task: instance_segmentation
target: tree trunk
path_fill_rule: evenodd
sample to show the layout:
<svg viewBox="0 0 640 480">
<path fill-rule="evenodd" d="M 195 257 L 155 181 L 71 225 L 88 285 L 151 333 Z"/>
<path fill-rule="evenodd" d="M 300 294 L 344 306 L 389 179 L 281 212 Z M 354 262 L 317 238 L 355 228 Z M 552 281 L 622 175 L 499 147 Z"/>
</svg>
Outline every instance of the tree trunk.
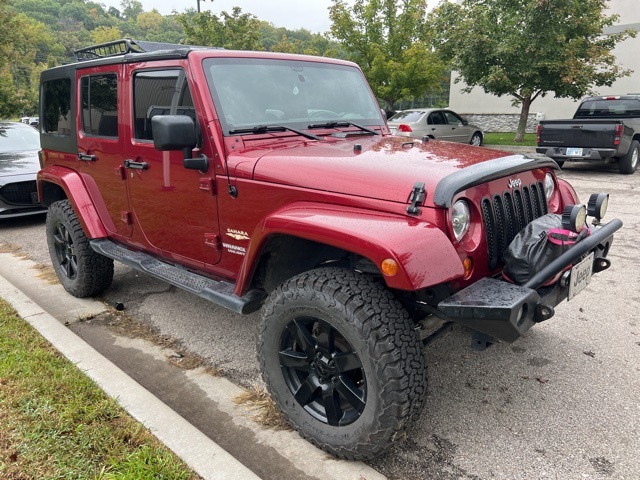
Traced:
<svg viewBox="0 0 640 480">
<path fill-rule="evenodd" d="M 518 125 L 514 142 L 523 142 L 527 124 L 529 112 L 532 101 L 531 95 L 530 95 L 522 99 L 521 106 L 521 110 L 520 117 Z"/>
</svg>

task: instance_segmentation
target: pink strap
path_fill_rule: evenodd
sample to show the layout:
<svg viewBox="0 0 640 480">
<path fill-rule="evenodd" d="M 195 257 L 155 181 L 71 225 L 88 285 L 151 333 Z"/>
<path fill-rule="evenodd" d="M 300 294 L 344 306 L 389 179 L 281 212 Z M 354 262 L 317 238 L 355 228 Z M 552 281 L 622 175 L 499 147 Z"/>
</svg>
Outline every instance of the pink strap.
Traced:
<svg viewBox="0 0 640 480">
<path fill-rule="evenodd" d="M 550 242 L 556 245 L 564 246 L 571 245 L 575 244 L 579 234 L 566 229 L 556 228 L 551 228 L 547 233 L 547 237 Z M 590 230 L 587 228 L 586 236 L 590 235 Z"/>
</svg>

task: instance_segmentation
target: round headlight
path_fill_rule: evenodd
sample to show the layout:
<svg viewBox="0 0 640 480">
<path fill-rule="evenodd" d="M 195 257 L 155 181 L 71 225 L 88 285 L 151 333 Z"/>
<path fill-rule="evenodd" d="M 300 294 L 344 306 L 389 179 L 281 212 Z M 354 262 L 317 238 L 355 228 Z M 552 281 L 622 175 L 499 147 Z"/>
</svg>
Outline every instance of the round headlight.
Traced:
<svg viewBox="0 0 640 480">
<path fill-rule="evenodd" d="M 546 199 L 550 200 L 555 190 L 555 185 L 553 177 L 551 173 L 547 173 L 545 177 L 545 186 L 544 184 Z"/>
<path fill-rule="evenodd" d="M 470 213 L 468 205 L 464 200 L 459 200 L 453 205 L 451 214 L 453 231 L 457 241 L 460 241 L 469 229 L 470 221 Z"/>
<path fill-rule="evenodd" d="M 570 230 L 577 233 L 581 232 L 585 226 L 586 222 L 587 210 L 584 205 L 571 205 L 565 207 L 562 216 L 562 222 L 563 228 Z"/>
<path fill-rule="evenodd" d="M 589 216 L 595 217 L 596 219 L 601 220 L 605 216 L 608 206 L 609 194 L 592 194 L 589 199 L 587 206 Z"/>
</svg>

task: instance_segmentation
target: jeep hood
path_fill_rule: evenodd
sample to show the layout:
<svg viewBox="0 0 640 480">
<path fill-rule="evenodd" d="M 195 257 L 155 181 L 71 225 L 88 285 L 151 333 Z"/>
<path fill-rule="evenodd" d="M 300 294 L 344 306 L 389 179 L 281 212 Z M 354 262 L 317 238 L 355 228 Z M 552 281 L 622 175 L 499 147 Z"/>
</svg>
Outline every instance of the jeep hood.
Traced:
<svg viewBox="0 0 640 480">
<path fill-rule="evenodd" d="M 442 179 L 467 167 L 490 160 L 511 155 L 505 152 L 451 142 L 431 141 L 424 143 L 418 140 L 412 141 L 399 137 L 379 137 L 361 136 L 357 140 L 328 138 L 321 142 L 305 142 L 278 148 L 251 148 L 229 157 L 229 165 L 232 172 L 241 177 L 247 177 L 259 181 L 403 203 L 407 202 L 411 191 L 416 182 L 424 182 L 427 193 L 426 206 L 433 206 L 433 194 L 437 185 Z"/>
</svg>

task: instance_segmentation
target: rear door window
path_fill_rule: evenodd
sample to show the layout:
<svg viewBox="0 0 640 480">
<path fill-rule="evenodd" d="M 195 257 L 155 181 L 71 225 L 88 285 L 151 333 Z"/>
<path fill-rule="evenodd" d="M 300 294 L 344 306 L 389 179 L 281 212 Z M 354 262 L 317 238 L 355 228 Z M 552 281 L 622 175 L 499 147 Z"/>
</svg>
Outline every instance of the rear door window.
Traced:
<svg viewBox="0 0 640 480">
<path fill-rule="evenodd" d="M 84 77 L 81 80 L 82 129 L 85 134 L 100 136 L 113 137 L 118 137 L 117 81 L 117 74 L 106 74 Z"/>
</svg>

